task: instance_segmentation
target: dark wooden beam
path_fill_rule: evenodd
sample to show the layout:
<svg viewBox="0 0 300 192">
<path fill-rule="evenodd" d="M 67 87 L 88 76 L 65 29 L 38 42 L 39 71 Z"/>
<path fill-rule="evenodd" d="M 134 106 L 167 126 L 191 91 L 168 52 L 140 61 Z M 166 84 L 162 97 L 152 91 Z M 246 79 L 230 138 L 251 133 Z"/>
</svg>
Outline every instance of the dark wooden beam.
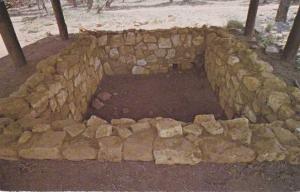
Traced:
<svg viewBox="0 0 300 192">
<path fill-rule="evenodd" d="M 295 59 L 300 45 L 300 5 L 297 14 L 295 18 L 294 23 L 292 28 L 285 46 L 284 51 L 283 49 L 282 59 L 287 61 L 291 61 Z"/>
<path fill-rule="evenodd" d="M 26 60 L 23 52 L 17 37 L 10 18 L 4 2 L 5 1 L 0 0 L 0 32 L 8 52 L 13 62 L 16 67 L 20 67 L 26 65 Z"/>
<path fill-rule="evenodd" d="M 51 0 L 52 5 L 57 22 L 57 23 L 59 30 L 60 35 L 63 40 L 67 40 L 69 37 L 68 38 L 68 33 L 67 26 L 64 19 L 63 12 L 61 6 L 60 0 Z"/>
<path fill-rule="evenodd" d="M 244 35 L 245 34 L 247 36 L 251 37 L 253 34 L 255 26 L 255 22 L 258 8 L 259 4 L 259 0 L 250 0 L 249 8 L 248 13 L 245 29 Z"/>
</svg>

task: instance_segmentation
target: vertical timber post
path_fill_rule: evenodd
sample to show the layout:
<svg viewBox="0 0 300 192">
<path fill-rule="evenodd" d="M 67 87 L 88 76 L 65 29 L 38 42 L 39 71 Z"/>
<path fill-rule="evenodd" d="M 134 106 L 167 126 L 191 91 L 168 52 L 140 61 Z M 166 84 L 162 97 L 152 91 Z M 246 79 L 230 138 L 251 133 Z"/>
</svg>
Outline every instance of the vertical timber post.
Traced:
<svg viewBox="0 0 300 192">
<path fill-rule="evenodd" d="M 57 23 L 59 30 L 60 35 L 63 40 L 67 40 L 69 38 L 68 36 L 68 32 L 66 24 L 64 18 L 61 6 L 60 0 L 51 0 L 52 5 L 57 22 Z"/>
<path fill-rule="evenodd" d="M 288 61 L 292 61 L 296 57 L 300 44 L 300 5 L 297 14 L 295 18 L 294 23 L 292 28 L 285 46 L 284 51 L 283 49 L 282 59 Z"/>
<path fill-rule="evenodd" d="M 253 34 L 255 26 L 255 22 L 258 8 L 259 4 L 259 0 L 250 0 L 249 8 L 248 13 L 245 29 L 245 33 L 244 31 L 245 36 L 251 37 Z"/>
<path fill-rule="evenodd" d="M 10 18 L 4 2 L 3 0 L 0 0 L 0 32 L 8 52 L 13 62 L 16 67 L 20 67 L 26 65 L 26 60 L 23 52 L 17 37 Z"/>
</svg>

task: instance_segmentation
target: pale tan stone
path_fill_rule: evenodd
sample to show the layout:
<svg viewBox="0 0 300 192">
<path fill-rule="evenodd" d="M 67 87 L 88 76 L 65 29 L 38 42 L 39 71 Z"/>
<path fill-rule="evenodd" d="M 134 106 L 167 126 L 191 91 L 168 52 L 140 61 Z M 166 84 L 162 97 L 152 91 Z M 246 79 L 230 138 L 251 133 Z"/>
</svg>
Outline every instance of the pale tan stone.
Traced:
<svg viewBox="0 0 300 192">
<path fill-rule="evenodd" d="M 31 139 L 32 135 L 32 132 L 28 131 L 26 131 L 24 132 L 23 133 L 19 138 L 18 141 L 18 144 L 23 144 L 27 142 Z"/>
<path fill-rule="evenodd" d="M 232 163 L 247 162 L 251 162 L 255 160 L 256 156 L 255 152 L 251 149 L 247 147 L 241 145 L 237 145 L 237 144 L 231 141 L 229 141 L 217 136 L 213 137 L 209 136 L 211 137 L 206 137 L 198 139 L 198 144 L 201 150 L 206 161 L 210 162 L 219 163 Z"/>
<path fill-rule="evenodd" d="M 191 134 L 196 136 L 200 136 L 202 134 L 203 128 L 201 125 L 197 124 L 193 124 L 195 123 L 188 125 L 183 127 L 183 133 L 186 134 Z"/>
<path fill-rule="evenodd" d="M 103 64 L 104 73 L 107 75 L 114 75 L 114 73 L 109 63 L 107 62 Z"/>
<path fill-rule="evenodd" d="M 268 103 L 266 104 L 271 107 L 273 111 L 277 112 L 280 107 L 284 104 L 290 104 L 291 102 L 289 97 L 287 93 L 285 93 L 281 92 L 276 91 L 272 92 L 268 98 Z"/>
<path fill-rule="evenodd" d="M 209 114 L 207 115 L 199 115 L 195 116 L 194 122 L 195 124 L 199 124 L 204 127 L 207 132 L 213 135 L 223 134 L 224 130 L 224 129 L 219 122 L 216 121 L 214 115 Z"/>
<path fill-rule="evenodd" d="M 102 161 L 121 162 L 122 160 L 122 155 L 123 143 L 121 138 L 116 136 L 111 136 L 107 137 L 104 137 L 100 139 L 99 140 L 99 147 L 98 156 L 98 160 Z"/>
<path fill-rule="evenodd" d="M 99 46 L 103 46 L 107 45 L 107 38 L 108 40 L 107 35 L 102 35 L 102 36 L 98 38 L 98 44 Z"/>
<path fill-rule="evenodd" d="M 160 37 L 158 41 L 158 44 L 159 48 L 172 48 L 172 43 L 170 39 L 171 38 L 166 38 Z"/>
<path fill-rule="evenodd" d="M 19 152 L 20 157 L 27 159 L 59 159 L 61 158 L 60 151 L 60 146 L 61 146 L 66 135 L 65 132 L 59 131 L 53 132 L 55 131 L 47 131 L 34 141 L 31 147 L 22 149 Z"/>
<path fill-rule="evenodd" d="M 166 138 L 175 136 L 180 135 L 184 134 L 183 133 L 182 127 L 181 123 L 175 120 L 168 118 L 165 118 L 157 120 L 155 126 L 158 132 L 159 137 Z"/>
<path fill-rule="evenodd" d="M 292 119 L 287 119 L 285 122 L 286 125 L 288 129 L 292 130 L 292 131 L 296 129 L 296 128 L 300 128 L 300 121 Z"/>
<path fill-rule="evenodd" d="M 121 34 L 118 34 L 111 36 L 110 42 L 110 46 L 116 48 L 114 47 L 119 47 L 123 45 L 124 45 L 124 40 L 122 35 Z"/>
<path fill-rule="evenodd" d="M 145 34 L 144 37 L 144 42 L 147 43 L 156 43 L 157 41 L 156 37 L 152 35 L 148 34 Z"/>
<path fill-rule="evenodd" d="M 50 124 L 46 124 L 40 123 L 42 124 L 38 124 L 34 126 L 33 127 L 32 132 L 41 133 L 41 132 L 45 132 L 51 129 L 51 128 Z"/>
<path fill-rule="evenodd" d="M 96 148 L 92 147 L 89 141 L 84 140 L 81 140 L 77 141 L 73 141 L 65 146 L 62 152 L 63 155 L 66 159 L 74 161 L 86 160 L 90 160 L 98 158 L 97 157 L 97 152 Z"/>
<path fill-rule="evenodd" d="M 236 119 L 224 121 L 221 122 L 223 126 L 225 129 L 225 135 L 230 137 L 231 139 L 235 141 L 239 141 L 244 144 L 250 144 L 251 142 L 252 132 L 249 127 L 249 123 L 248 119 L 244 118 L 236 118 Z"/>
<path fill-rule="evenodd" d="M 16 149 L 10 146 L 0 146 L 0 159 L 5 160 L 17 160 L 18 158 L 18 154 Z"/>
<path fill-rule="evenodd" d="M 261 162 L 264 161 L 280 161 L 285 159 L 286 155 L 286 148 L 285 148 L 278 142 L 276 138 L 265 138 L 261 139 L 262 138 L 255 140 L 253 146 L 258 155 L 257 156 L 257 160 Z"/>
<path fill-rule="evenodd" d="M 296 135 L 295 135 L 287 129 L 285 129 L 281 127 L 280 127 L 275 126 L 271 128 L 276 137 L 279 141 L 281 144 L 286 145 L 299 145 L 300 143 L 300 139 L 299 141 Z"/>
<path fill-rule="evenodd" d="M 112 125 L 108 124 L 102 124 L 104 125 L 99 125 L 96 130 L 96 138 L 106 137 L 107 136 L 111 136 L 112 134 Z"/>
<path fill-rule="evenodd" d="M 65 127 L 76 124 L 78 123 L 72 119 L 63 119 L 65 120 L 61 120 L 53 121 L 51 124 L 51 126 L 53 130 L 62 131 Z"/>
<path fill-rule="evenodd" d="M 21 135 L 23 133 L 23 129 L 19 123 L 17 122 L 13 122 L 11 123 L 5 127 L 3 129 L 3 134 L 6 135 L 16 136 L 16 137 Z"/>
<path fill-rule="evenodd" d="M 98 126 L 109 123 L 105 120 L 94 115 L 92 115 L 89 119 L 86 124 L 88 127 L 91 126 Z"/>
<path fill-rule="evenodd" d="M 204 41 L 204 37 L 201 35 L 200 35 L 196 37 L 192 40 L 193 45 L 198 46 L 202 45 Z"/>
<path fill-rule="evenodd" d="M 135 133 L 137 132 L 144 131 L 152 128 L 151 127 L 151 126 L 149 122 L 147 121 L 145 122 L 138 122 L 134 124 L 130 125 L 131 130 Z"/>
<path fill-rule="evenodd" d="M 257 78 L 249 76 L 245 76 L 243 79 L 243 82 L 246 87 L 249 91 L 255 91 L 260 87 L 261 83 Z"/>
<path fill-rule="evenodd" d="M 66 131 L 71 137 L 75 137 L 81 134 L 86 128 L 84 124 L 78 123 L 76 124 L 70 125 L 66 127 L 64 127 L 64 131 Z"/>
<path fill-rule="evenodd" d="M 122 118 L 120 119 L 112 119 L 111 122 L 112 125 L 119 125 L 130 124 L 128 125 L 135 123 L 136 121 L 132 119 L 126 118 Z"/>
<path fill-rule="evenodd" d="M 129 129 L 128 127 L 122 127 L 116 126 L 118 127 L 114 127 L 114 128 L 119 136 L 124 139 L 130 137 L 128 136 L 132 135 L 132 133 Z"/>
<path fill-rule="evenodd" d="M 137 161 L 152 161 L 153 159 L 152 148 L 153 148 L 152 144 L 154 140 L 155 136 L 154 131 L 152 130 L 146 130 L 148 131 L 144 131 L 136 133 L 135 133 L 130 136 L 125 140 L 123 150 L 123 154 L 124 160 Z"/>
<path fill-rule="evenodd" d="M 135 34 L 134 32 L 127 32 L 129 33 L 125 34 L 125 44 L 128 45 L 134 45 L 136 43 Z"/>
<path fill-rule="evenodd" d="M 167 164 L 171 165 L 176 164 L 185 164 L 194 165 L 200 162 L 202 158 L 201 157 L 201 150 L 197 148 L 189 141 L 182 137 L 170 138 L 161 138 L 157 137 L 154 142 L 153 153 L 155 159 L 155 163 L 158 164 Z"/>
<path fill-rule="evenodd" d="M 10 98 L 0 98 L 0 115 L 1 115 L 15 119 L 17 118 L 21 118 L 26 114 L 29 112 L 29 104 L 22 98 L 14 98 L 8 97 Z"/>
<path fill-rule="evenodd" d="M 132 74 L 135 75 L 146 75 L 150 74 L 150 70 L 144 67 L 140 66 L 134 66 L 132 69 Z"/>
</svg>

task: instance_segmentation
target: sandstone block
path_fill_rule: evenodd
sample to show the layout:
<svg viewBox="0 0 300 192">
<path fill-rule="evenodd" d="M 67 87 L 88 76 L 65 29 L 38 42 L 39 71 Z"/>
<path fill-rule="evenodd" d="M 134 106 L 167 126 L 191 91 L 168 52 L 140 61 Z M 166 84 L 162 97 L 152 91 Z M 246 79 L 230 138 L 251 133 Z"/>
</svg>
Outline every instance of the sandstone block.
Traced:
<svg viewBox="0 0 300 192">
<path fill-rule="evenodd" d="M 183 133 L 182 127 L 181 123 L 175 120 L 168 118 L 165 118 L 157 120 L 155 126 L 158 132 L 158 135 L 163 138 L 171 137 L 179 135 L 182 135 Z"/>
<path fill-rule="evenodd" d="M 279 92 L 276 91 L 272 92 L 268 98 L 267 104 L 271 107 L 273 111 L 277 112 L 280 107 L 284 104 L 290 104 L 291 102 L 289 97 L 287 93 Z"/>
<path fill-rule="evenodd" d="M 51 128 L 50 124 L 38 124 L 34 126 L 33 127 L 32 132 L 36 132 L 39 133 L 47 131 L 51 129 Z"/>
<path fill-rule="evenodd" d="M 213 135 L 222 134 L 223 134 L 224 130 L 224 129 L 219 122 L 216 121 L 214 115 L 196 115 L 194 121 L 195 124 L 199 124 L 204 127 L 207 132 Z"/>
<path fill-rule="evenodd" d="M 89 142 L 89 141 L 84 140 L 80 140 L 78 141 L 73 141 L 65 146 L 62 152 L 63 155 L 66 159 L 74 161 L 87 160 L 89 160 L 96 159 L 97 155 L 97 150 L 93 147 L 91 145 Z"/>
<path fill-rule="evenodd" d="M 191 125 L 184 126 L 183 129 L 183 133 L 186 134 L 191 134 L 196 136 L 200 136 L 202 133 L 203 129 L 201 125 L 197 124 L 189 124 Z"/>
<path fill-rule="evenodd" d="M 81 134 L 86 128 L 84 124 L 78 123 L 76 124 L 70 125 L 66 127 L 64 127 L 64 131 L 66 131 L 71 137 L 75 137 Z"/>
<path fill-rule="evenodd" d="M 128 136 L 132 135 L 132 133 L 128 127 L 120 126 L 116 126 L 118 127 L 114 127 L 118 135 L 119 136 L 124 139 L 130 137 Z"/>
<path fill-rule="evenodd" d="M 243 82 L 246 87 L 249 91 L 255 91 L 260 87 L 261 83 L 258 79 L 254 77 L 247 76 L 243 78 Z"/>
<path fill-rule="evenodd" d="M 26 131 L 24 132 L 23 133 L 19 138 L 18 141 L 18 144 L 23 144 L 27 142 L 31 139 L 32 135 L 32 132 L 28 131 Z"/>
<path fill-rule="evenodd" d="M 105 124 L 98 126 L 96 130 L 96 138 L 106 137 L 107 136 L 111 136 L 112 132 L 112 125 L 108 124 Z"/>
<path fill-rule="evenodd" d="M 116 136 L 110 136 L 108 137 L 104 137 L 100 139 L 99 140 L 99 145 L 98 160 L 102 161 L 121 162 L 122 160 L 122 153 L 123 143 L 121 138 Z"/>
<path fill-rule="evenodd" d="M 120 119 L 112 119 L 111 122 L 112 125 L 128 125 L 136 123 L 136 121 L 132 119 L 126 118 L 122 118 Z"/>
<path fill-rule="evenodd" d="M 145 122 L 138 122 L 134 124 L 130 125 L 131 130 L 135 133 L 137 132 L 144 131 L 152 128 L 151 127 L 151 126 L 149 122 L 147 121 Z"/>
<path fill-rule="evenodd" d="M 107 121 L 94 115 L 92 115 L 89 119 L 86 124 L 88 126 L 99 126 L 105 124 L 107 124 Z"/>
<path fill-rule="evenodd" d="M 152 149 L 153 148 L 152 144 L 155 136 L 153 130 L 146 130 L 148 131 L 144 131 L 136 133 L 135 133 L 128 137 L 124 143 L 123 152 L 123 154 L 124 160 L 139 161 L 151 161 L 153 160 L 153 156 Z"/>
<path fill-rule="evenodd" d="M 170 39 L 171 38 L 166 38 L 160 37 L 158 41 L 158 44 L 159 48 L 172 48 L 172 43 Z"/>
<path fill-rule="evenodd" d="M 153 153 L 155 159 L 155 163 L 158 164 L 167 164 L 171 165 L 176 164 L 186 164 L 193 165 L 199 163 L 201 160 L 201 150 L 196 148 L 193 144 L 184 138 L 183 137 L 169 138 L 161 138 L 157 137 L 154 142 Z"/>
</svg>

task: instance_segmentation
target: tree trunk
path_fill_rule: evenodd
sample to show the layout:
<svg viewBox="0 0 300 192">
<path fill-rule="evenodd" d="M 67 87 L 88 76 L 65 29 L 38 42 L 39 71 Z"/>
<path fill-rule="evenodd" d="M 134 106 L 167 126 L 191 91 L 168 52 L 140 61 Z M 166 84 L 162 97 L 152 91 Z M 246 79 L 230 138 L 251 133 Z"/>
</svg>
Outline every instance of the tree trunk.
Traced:
<svg viewBox="0 0 300 192">
<path fill-rule="evenodd" d="M 282 55 L 282 59 L 287 61 L 291 61 L 295 59 L 300 45 L 300 5 L 296 16 L 294 22 L 293 26 L 290 33 Z"/>
<path fill-rule="evenodd" d="M 291 3 L 291 0 L 281 0 L 279 6 L 278 11 L 277 9 L 277 14 L 275 20 L 277 22 L 286 22 L 287 18 L 288 10 Z"/>
<path fill-rule="evenodd" d="M 248 14 L 245 28 L 245 32 L 244 34 L 249 37 L 251 37 L 253 34 L 255 26 L 255 22 L 258 8 L 259 2 L 259 0 L 251 0 L 249 6 Z"/>
<path fill-rule="evenodd" d="M 66 24 L 64 18 L 61 6 L 60 0 L 51 0 L 52 5 L 57 22 L 61 38 L 64 40 L 67 40 L 68 38 L 68 32 Z"/>
<path fill-rule="evenodd" d="M 11 58 L 13 62 L 16 67 L 20 67 L 26 65 L 26 60 L 23 52 L 18 40 L 11 21 L 5 5 L 3 1 L 0 1 L 0 33 L 3 39 L 4 43 Z"/>
</svg>

